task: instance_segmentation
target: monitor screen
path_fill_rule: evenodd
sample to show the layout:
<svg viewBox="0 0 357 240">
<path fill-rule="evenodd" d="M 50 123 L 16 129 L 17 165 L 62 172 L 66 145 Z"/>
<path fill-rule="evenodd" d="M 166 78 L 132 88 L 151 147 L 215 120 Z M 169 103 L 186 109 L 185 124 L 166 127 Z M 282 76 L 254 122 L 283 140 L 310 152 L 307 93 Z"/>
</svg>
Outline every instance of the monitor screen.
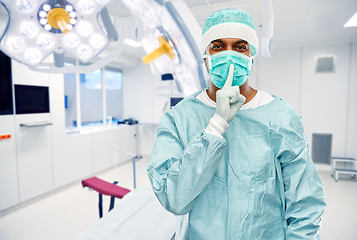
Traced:
<svg viewBox="0 0 357 240">
<path fill-rule="evenodd" d="M 4 53 L 0 51 L 0 104 L 0 115 L 8 115 L 13 114 L 13 103 L 12 84 L 11 63 L 11 59 L 4 54 Z"/>
<path fill-rule="evenodd" d="M 179 97 L 171 97 L 170 100 L 170 108 L 171 108 L 180 102 L 183 98 Z"/>
<path fill-rule="evenodd" d="M 45 113 L 50 113 L 49 104 L 49 91 L 48 87 L 41 86 L 19 85 L 15 85 L 15 98 L 16 114 L 24 114 Z"/>
</svg>

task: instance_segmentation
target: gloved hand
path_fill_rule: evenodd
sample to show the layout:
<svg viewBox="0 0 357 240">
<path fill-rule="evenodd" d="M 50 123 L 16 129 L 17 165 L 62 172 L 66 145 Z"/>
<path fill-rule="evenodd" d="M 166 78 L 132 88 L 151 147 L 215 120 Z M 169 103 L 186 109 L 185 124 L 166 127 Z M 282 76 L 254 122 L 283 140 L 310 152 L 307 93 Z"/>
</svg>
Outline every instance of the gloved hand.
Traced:
<svg viewBox="0 0 357 240">
<path fill-rule="evenodd" d="M 233 119 L 239 110 L 246 100 L 244 96 L 240 94 L 239 86 L 232 86 L 233 76 L 234 70 L 234 66 L 235 65 L 231 64 L 229 69 L 229 73 L 225 84 L 221 90 L 216 91 L 216 111 L 214 115 L 211 119 L 209 124 L 205 130 L 207 134 L 208 133 L 216 135 L 222 137 L 222 135 L 229 126 L 229 122 Z"/>
</svg>

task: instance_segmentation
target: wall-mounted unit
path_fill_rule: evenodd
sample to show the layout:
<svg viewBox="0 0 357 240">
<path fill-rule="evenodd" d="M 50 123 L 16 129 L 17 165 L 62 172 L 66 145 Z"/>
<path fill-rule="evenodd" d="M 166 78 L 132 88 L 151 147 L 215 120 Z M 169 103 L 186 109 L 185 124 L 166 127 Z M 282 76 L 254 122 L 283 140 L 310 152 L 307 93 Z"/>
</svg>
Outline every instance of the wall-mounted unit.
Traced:
<svg viewBox="0 0 357 240">
<path fill-rule="evenodd" d="M 330 164 L 332 151 L 332 134 L 323 134 L 313 133 L 312 136 L 312 154 L 311 152 L 312 159 L 314 163 L 325 164 Z"/>
<path fill-rule="evenodd" d="M 21 85 L 15 85 L 15 98 L 16 114 L 27 114 L 46 113 L 50 113 L 49 102 L 49 88 L 44 86 Z"/>
<path fill-rule="evenodd" d="M 335 73 L 336 57 L 337 56 L 330 55 L 328 56 L 320 56 L 316 57 L 316 64 L 315 73 Z"/>
</svg>

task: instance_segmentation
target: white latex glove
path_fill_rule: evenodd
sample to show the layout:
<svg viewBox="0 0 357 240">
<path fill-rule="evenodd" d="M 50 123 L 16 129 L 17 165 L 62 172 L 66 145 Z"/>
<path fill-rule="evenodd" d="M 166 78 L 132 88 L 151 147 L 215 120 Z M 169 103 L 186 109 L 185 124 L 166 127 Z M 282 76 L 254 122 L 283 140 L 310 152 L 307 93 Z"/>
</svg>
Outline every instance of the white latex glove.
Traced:
<svg viewBox="0 0 357 240">
<path fill-rule="evenodd" d="M 233 76 L 234 70 L 234 66 L 235 65 L 231 64 L 229 69 L 229 73 L 225 84 L 221 90 L 216 91 L 216 111 L 214 115 L 211 119 L 209 124 L 205 130 L 207 134 L 208 133 L 216 135 L 222 137 L 222 135 L 229 126 L 229 122 L 233 119 L 239 110 L 246 100 L 244 96 L 240 94 L 239 86 L 232 86 Z"/>
</svg>

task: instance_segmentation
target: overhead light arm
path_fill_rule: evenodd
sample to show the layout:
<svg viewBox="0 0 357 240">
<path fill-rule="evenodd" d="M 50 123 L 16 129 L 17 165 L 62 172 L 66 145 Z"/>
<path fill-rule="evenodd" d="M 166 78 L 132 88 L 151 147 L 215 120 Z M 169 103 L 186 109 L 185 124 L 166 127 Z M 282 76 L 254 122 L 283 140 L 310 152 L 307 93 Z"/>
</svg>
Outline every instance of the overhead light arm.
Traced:
<svg viewBox="0 0 357 240">
<path fill-rule="evenodd" d="M 118 37 L 118 34 L 110 18 L 107 8 L 105 7 L 100 13 L 101 18 L 103 22 L 104 26 L 105 27 L 108 38 L 112 41 L 117 41 Z"/>
</svg>

